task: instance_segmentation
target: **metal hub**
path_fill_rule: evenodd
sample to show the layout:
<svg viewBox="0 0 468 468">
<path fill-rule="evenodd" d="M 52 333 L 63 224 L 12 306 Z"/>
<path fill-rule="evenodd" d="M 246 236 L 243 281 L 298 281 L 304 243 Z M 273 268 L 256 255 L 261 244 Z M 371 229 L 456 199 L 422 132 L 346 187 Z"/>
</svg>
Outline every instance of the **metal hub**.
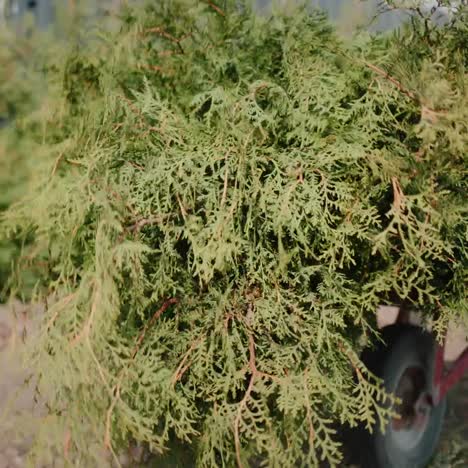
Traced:
<svg viewBox="0 0 468 468">
<path fill-rule="evenodd" d="M 432 397 L 427 391 L 427 381 L 425 373 L 423 369 L 419 367 L 411 367 L 406 369 L 399 381 L 394 393 L 399 398 L 401 402 L 397 409 L 399 417 L 395 418 L 391 421 L 390 427 L 394 440 L 402 449 L 407 450 L 412 449 L 419 442 L 423 435 L 428 424 L 433 406 Z"/>
</svg>

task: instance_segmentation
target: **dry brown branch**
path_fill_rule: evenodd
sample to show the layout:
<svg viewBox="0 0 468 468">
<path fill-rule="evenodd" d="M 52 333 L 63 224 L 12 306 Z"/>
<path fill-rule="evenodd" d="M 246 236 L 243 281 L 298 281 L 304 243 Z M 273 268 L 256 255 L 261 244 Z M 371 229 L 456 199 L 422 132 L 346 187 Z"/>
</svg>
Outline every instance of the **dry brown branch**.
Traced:
<svg viewBox="0 0 468 468">
<path fill-rule="evenodd" d="M 221 200 L 221 207 L 223 207 L 226 201 L 227 196 L 228 182 L 228 165 L 226 164 L 225 174 L 224 179 L 224 183 L 223 192 Z"/>
<path fill-rule="evenodd" d="M 214 10 L 219 14 L 224 17 L 226 16 L 223 10 L 213 3 L 212 1 L 208 0 L 207 1 L 206 3 Z"/>
<path fill-rule="evenodd" d="M 185 208 L 179 195 L 180 194 L 176 194 L 176 197 L 181 210 L 182 217 L 186 220 L 187 214 L 187 212 Z"/>
<path fill-rule="evenodd" d="M 338 342 L 338 347 L 343 354 L 345 354 L 349 361 L 353 369 L 360 380 L 365 380 L 361 370 L 359 368 L 350 352 L 346 350 L 344 345 L 342 342 Z"/>
<path fill-rule="evenodd" d="M 167 39 L 175 43 L 179 42 L 178 41 L 177 38 L 166 32 L 163 28 L 159 27 L 155 27 L 147 29 L 143 32 L 144 35 L 153 34 L 158 35 Z"/>
<path fill-rule="evenodd" d="M 172 50 L 165 50 L 158 52 L 158 56 L 161 57 L 167 57 L 175 55 L 180 55 L 180 52 L 179 52 Z"/>
<path fill-rule="evenodd" d="M 138 109 L 135 105 L 135 103 L 130 100 L 130 99 L 123 95 L 121 95 L 122 100 L 127 103 L 128 106 L 133 113 L 141 119 L 144 117 L 140 109 Z"/>
<path fill-rule="evenodd" d="M 427 106 L 423 105 L 421 111 L 421 119 L 428 122 L 432 124 L 435 124 L 438 120 L 440 115 L 441 116 L 446 115 L 446 112 L 442 111 L 436 111 Z"/>
<path fill-rule="evenodd" d="M 56 159 L 52 170 L 51 176 L 52 178 L 55 174 L 62 159 L 63 159 L 64 153 L 63 151 Z"/>
<path fill-rule="evenodd" d="M 70 159 L 66 159 L 66 162 L 72 165 L 82 167 L 86 167 L 86 164 L 83 162 L 78 160 Z"/>
<path fill-rule="evenodd" d="M 384 70 L 375 65 L 368 62 L 364 61 L 364 64 L 373 71 L 384 78 L 391 82 L 400 92 L 421 105 L 421 119 L 429 122 L 433 124 L 437 122 L 438 117 L 447 113 L 442 111 L 437 111 L 431 108 L 420 102 L 420 101 L 414 92 L 404 87 L 402 83 Z"/>
<path fill-rule="evenodd" d="M 253 389 L 256 377 L 256 373 L 252 373 L 247 390 L 241 402 L 240 402 L 236 417 L 234 423 L 234 435 L 235 443 L 236 457 L 238 468 L 244 468 L 241 460 L 241 451 L 240 442 L 239 427 L 242 417 L 242 413 L 247 404 L 248 400 Z"/>
<path fill-rule="evenodd" d="M 278 381 L 278 377 L 262 372 L 257 369 L 256 360 L 255 341 L 253 335 L 249 333 L 249 362 L 247 368 L 250 370 L 251 376 L 246 392 L 239 405 L 234 423 L 234 433 L 236 457 L 238 468 L 242 468 L 243 466 L 241 459 L 241 449 L 239 428 L 242 420 L 242 414 L 247 404 L 253 389 L 256 380 L 261 377 L 273 380 L 274 381 Z"/>
<path fill-rule="evenodd" d="M 184 35 L 179 38 L 177 38 L 166 31 L 161 27 L 154 27 L 152 28 L 146 29 L 143 34 L 145 35 L 149 34 L 153 34 L 158 35 L 167 39 L 176 44 L 178 44 L 184 40 L 192 36 L 192 33 L 188 33 Z"/>
<path fill-rule="evenodd" d="M 134 233 L 138 233 L 142 228 L 148 225 L 160 224 L 164 221 L 164 217 L 158 216 L 153 216 L 155 217 L 144 218 L 137 220 L 134 224 L 130 226 L 130 230 Z"/>
<path fill-rule="evenodd" d="M 138 352 L 143 341 L 149 328 L 151 328 L 154 324 L 160 317 L 170 306 L 178 303 L 178 300 L 176 298 L 172 298 L 165 301 L 161 307 L 155 312 L 149 322 L 145 326 L 143 330 L 140 334 L 137 340 L 136 344 L 132 353 L 131 358 L 133 360 Z"/>
<path fill-rule="evenodd" d="M 394 200 L 393 203 L 395 210 L 400 211 L 401 208 L 404 204 L 404 199 L 405 197 L 398 180 L 396 177 L 392 177 L 392 184 L 394 196 Z"/>
<path fill-rule="evenodd" d="M 145 170 L 145 167 L 144 166 L 133 161 L 128 161 L 128 164 L 137 169 L 141 170 Z"/>
<path fill-rule="evenodd" d="M 393 84 L 404 94 L 413 100 L 417 100 L 415 93 L 407 89 L 395 78 L 390 75 L 384 70 L 375 65 L 368 62 L 364 60 L 364 64 L 373 71 L 389 81 Z"/>
<path fill-rule="evenodd" d="M 140 64 L 139 63 L 138 68 L 142 70 L 146 70 L 161 73 L 165 73 L 168 75 L 171 70 L 164 70 L 163 66 L 155 65 Z"/>
<path fill-rule="evenodd" d="M 162 130 L 158 127 L 153 126 L 149 126 L 145 121 L 145 117 L 142 112 L 131 100 L 126 97 L 122 95 L 121 97 L 123 101 L 127 103 L 128 107 L 131 111 L 136 117 L 138 121 L 135 125 L 137 129 L 145 130 L 141 135 L 142 138 L 147 136 L 150 132 L 162 133 Z M 123 127 L 124 125 L 123 123 L 119 123 L 114 126 L 113 130 L 115 133 L 118 129 Z M 149 67 L 152 69 L 155 67 Z"/>
<path fill-rule="evenodd" d="M 117 402 L 120 397 L 120 384 L 115 389 L 114 397 L 106 413 L 106 427 L 104 443 L 105 448 L 110 450 L 112 446 L 111 437 L 111 424 L 112 414 L 114 409 Z"/>
<path fill-rule="evenodd" d="M 159 27 L 153 27 L 155 28 L 150 28 L 144 31 L 145 35 L 149 34 L 153 34 L 158 35 L 167 39 L 174 43 L 178 48 L 180 53 L 184 54 L 184 51 L 182 47 L 181 42 L 186 39 L 192 35 L 192 33 L 189 33 L 184 35 L 179 38 L 177 38 L 166 31 L 163 28 Z"/>
</svg>

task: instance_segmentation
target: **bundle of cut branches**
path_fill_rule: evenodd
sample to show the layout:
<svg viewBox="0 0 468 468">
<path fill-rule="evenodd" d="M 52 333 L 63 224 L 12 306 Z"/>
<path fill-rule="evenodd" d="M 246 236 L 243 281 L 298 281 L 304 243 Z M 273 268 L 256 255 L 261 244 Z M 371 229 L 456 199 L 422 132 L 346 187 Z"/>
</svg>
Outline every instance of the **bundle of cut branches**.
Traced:
<svg viewBox="0 0 468 468">
<path fill-rule="evenodd" d="M 49 103 L 43 125 L 27 124 L 41 150 L 31 190 L 3 215 L 3 236 L 31 239 L 24 250 L 22 268 L 33 267 L 40 273 L 36 292 L 49 301 L 42 333 L 30 354 L 50 411 L 32 457 L 39 461 L 47 448 L 85 466 L 93 466 L 103 447 L 112 454 L 130 438 L 147 443 L 154 452 L 163 452 L 175 439 L 189 445 L 199 466 L 247 466 L 254 458 L 272 466 L 318 465 L 320 458 L 338 466 L 342 457 L 335 424 L 382 426 L 392 413 L 384 402 L 391 398 L 358 359 L 362 345 L 376 335 L 375 312 L 380 304 L 407 302 L 423 311 L 440 333 L 450 319 L 466 320 L 466 256 L 467 31 L 466 10 L 461 9 L 450 28 L 433 28 L 420 21 L 392 36 L 373 38 L 361 35 L 344 44 L 322 14 L 299 9 L 292 15 L 256 16 L 247 4 L 162 0 L 142 10 L 125 10 L 119 33 L 104 35 L 100 43 L 69 53 L 66 61 L 48 67 Z"/>
</svg>

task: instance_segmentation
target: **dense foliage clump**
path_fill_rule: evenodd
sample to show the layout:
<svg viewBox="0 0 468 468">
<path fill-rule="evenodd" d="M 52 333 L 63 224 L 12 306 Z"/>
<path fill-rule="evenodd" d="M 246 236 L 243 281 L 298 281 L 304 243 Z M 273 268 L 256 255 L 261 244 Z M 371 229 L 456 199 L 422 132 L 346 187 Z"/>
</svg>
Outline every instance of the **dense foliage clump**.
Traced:
<svg viewBox="0 0 468 468">
<path fill-rule="evenodd" d="M 342 42 L 321 14 L 303 12 L 259 18 L 245 5 L 238 9 L 229 1 L 222 9 L 213 2 L 174 0 L 123 13 L 119 34 L 103 36 L 101 43 L 69 53 L 65 62 L 49 62 L 47 115 L 41 114 L 42 129 L 34 134 L 43 154 L 35 167 L 36 175 L 27 196 L 4 214 L 2 232 L 9 237 L 28 236 L 23 263 L 39 272 L 38 292 L 49 305 L 40 338 L 30 355 L 40 375 L 38 387 L 50 410 L 33 456 L 41 457 L 46 447 L 86 466 L 106 448 L 112 453 L 129 438 L 149 443 L 153 451 L 163 451 L 174 439 L 190 444 L 199 466 L 243 466 L 255 459 L 273 466 L 317 465 L 320 458 L 339 465 L 341 454 L 335 431 L 336 423 L 382 425 L 390 413 L 381 403 L 389 397 L 359 361 L 359 350 L 375 330 L 375 312 L 379 304 L 405 302 L 423 310 L 441 332 L 450 318 L 466 320 L 466 257 L 467 27 L 465 10 L 460 11 L 451 28 L 431 28 L 423 21 L 392 37 L 374 39 L 361 35 L 348 45 Z"/>
<path fill-rule="evenodd" d="M 84 37 L 90 46 L 95 35 L 95 22 L 108 30 L 112 28 L 113 20 L 111 4 L 107 1 L 97 3 L 92 0 L 82 0 L 73 9 L 67 9 L 63 2 L 54 2 L 54 16 L 56 21 L 45 30 L 35 28 L 32 15 L 26 15 L 22 20 L 2 21 L 0 25 L 0 127 L 0 212 L 27 193 L 29 183 L 43 157 L 47 158 L 48 148 L 42 145 L 43 141 L 44 123 L 48 121 L 49 110 L 54 108 L 53 102 L 57 94 L 56 86 L 61 87 L 61 79 L 46 81 L 58 69 L 54 66 L 61 63 L 63 57 L 67 55 L 70 43 L 83 43 Z M 23 268 L 23 262 L 17 262 L 25 238 L 0 239 L 0 302 L 11 292 L 12 281 L 8 281 L 11 274 L 21 275 L 21 290 L 15 292 L 27 300 L 30 296 L 37 276 L 35 268 L 28 270 Z"/>
<path fill-rule="evenodd" d="M 0 30 L 0 40 L 2 44 L 0 51 L 0 212 L 6 209 L 26 192 L 29 179 L 34 169 L 34 163 L 39 154 L 39 146 L 36 138 L 29 135 L 30 129 L 26 130 L 23 119 L 30 117 L 37 122 L 32 114 L 39 104 L 39 97 L 41 86 L 40 73 L 36 59 L 33 55 L 28 39 L 18 39 L 2 26 Z M 9 239 L 1 238 L 0 243 L 0 293 L 8 289 L 8 279 L 12 271 L 14 260 L 18 258 L 21 250 L 22 239 Z M 28 278 L 28 286 L 23 285 L 23 292 L 30 288 L 32 278 Z M 16 120 L 16 125 L 11 124 Z"/>
</svg>

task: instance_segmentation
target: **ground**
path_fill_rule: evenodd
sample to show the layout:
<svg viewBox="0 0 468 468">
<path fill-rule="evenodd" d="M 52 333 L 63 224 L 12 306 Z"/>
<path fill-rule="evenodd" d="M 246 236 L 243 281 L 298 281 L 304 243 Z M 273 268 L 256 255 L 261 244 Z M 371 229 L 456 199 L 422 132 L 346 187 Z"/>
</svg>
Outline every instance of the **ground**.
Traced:
<svg viewBox="0 0 468 468">
<path fill-rule="evenodd" d="M 437 454 L 430 468 L 447 468 L 464 467 L 468 466 L 468 377 L 464 377 L 466 378 L 457 386 L 453 390 L 448 398 L 448 408 L 442 440 Z"/>
</svg>

